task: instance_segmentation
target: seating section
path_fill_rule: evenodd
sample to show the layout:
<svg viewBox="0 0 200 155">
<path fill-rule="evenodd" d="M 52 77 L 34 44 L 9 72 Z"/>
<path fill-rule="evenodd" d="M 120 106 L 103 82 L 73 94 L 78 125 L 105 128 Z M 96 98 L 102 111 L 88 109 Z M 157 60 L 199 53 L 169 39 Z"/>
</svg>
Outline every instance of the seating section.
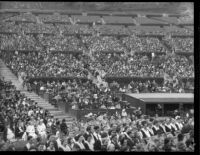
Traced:
<svg viewBox="0 0 200 155">
<path fill-rule="evenodd" d="M 0 151 L 102 151 L 143 152 L 194 152 L 194 109 L 192 103 L 165 104 L 154 103 L 141 107 L 139 102 L 134 105 L 125 100 L 124 93 L 190 93 L 194 93 L 194 35 L 193 28 L 184 26 L 184 21 L 178 22 L 176 17 L 158 17 L 152 18 L 142 17 L 110 16 L 104 15 L 101 19 L 100 15 L 90 16 L 73 14 L 67 15 L 55 13 L 51 15 L 32 14 L 28 13 L 12 16 L 0 24 L 0 75 L 13 82 L 6 82 L 0 78 Z M 175 23 L 175 26 L 166 26 L 168 22 Z M 105 3 L 94 3 L 100 7 Z M 141 3 L 142 6 L 148 6 L 148 3 Z M 182 23 L 182 28 L 176 25 Z M 160 3 L 153 3 L 157 6 Z"/>
</svg>

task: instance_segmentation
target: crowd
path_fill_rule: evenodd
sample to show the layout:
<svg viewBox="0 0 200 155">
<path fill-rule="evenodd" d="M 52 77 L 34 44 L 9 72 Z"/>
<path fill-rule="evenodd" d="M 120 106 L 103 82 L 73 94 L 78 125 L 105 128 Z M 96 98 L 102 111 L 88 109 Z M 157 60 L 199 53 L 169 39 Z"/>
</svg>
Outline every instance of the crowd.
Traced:
<svg viewBox="0 0 200 155">
<path fill-rule="evenodd" d="M 194 65 L 192 57 L 188 57 L 181 55 L 155 55 L 154 57 L 145 55 L 139 55 L 113 54 L 109 54 L 101 52 L 97 52 L 92 54 L 93 58 L 84 60 L 85 56 L 74 56 L 73 54 L 69 54 L 49 52 L 27 52 L 27 54 L 22 52 L 16 52 L 12 54 L 2 50 L 1 55 L 5 62 L 10 68 L 16 72 L 24 72 L 30 77 L 60 77 L 73 76 L 86 77 L 85 70 L 87 70 L 85 66 L 86 65 L 90 67 L 96 68 L 104 71 L 106 77 L 163 77 L 166 72 L 170 77 L 187 78 L 194 77 Z"/>
<path fill-rule="evenodd" d="M 24 31 L 26 33 L 56 33 L 56 30 L 54 25 L 49 23 L 50 24 L 36 23 L 25 23 L 15 24 L 15 22 L 3 22 L 0 24 L 1 30 L 1 32 L 19 33 L 22 31 Z"/>
<path fill-rule="evenodd" d="M 51 50 L 60 51 L 81 51 L 85 48 L 80 45 L 80 41 L 74 36 L 70 36 L 58 35 L 56 36 L 43 36 L 39 38 L 39 40 L 42 45 L 47 47 L 51 49 Z"/>
<path fill-rule="evenodd" d="M 151 52 L 155 53 L 153 52 L 157 53 L 155 52 L 161 52 L 165 53 L 166 51 L 166 50 L 163 46 L 161 42 L 160 42 L 158 38 L 153 38 L 149 37 L 141 38 L 133 35 L 130 37 L 126 37 L 122 39 L 122 41 L 127 47 L 131 49 L 131 51 L 138 52 L 148 52 L 153 53 Z"/>
<path fill-rule="evenodd" d="M 25 72 L 30 77 L 50 77 L 48 76 L 58 77 L 73 76 L 86 77 L 84 64 L 94 67 L 104 72 L 106 77 L 116 76 L 117 77 L 163 77 L 164 73 L 181 78 L 186 78 L 194 77 L 194 71 L 193 56 L 188 57 L 176 55 L 168 56 L 166 54 L 166 49 L 158 38 L 152 37 L 138 37 L 136 34 L 141 31 L 134 30 L 131 32 L 131 27 L 100 25 L 80 25 L 75 23 L 63 25 L 63 24 L 45 24 L 40 21 L 48 21 L 52 19 L 53 22 L 60 21 L 68 21 L 65 17 L 57 14 L 51 15 L 41 15 L 38 17 L 28 14 L 13 17 L 10 20 L 21 18 L 22 21 L 29 18 L 38 21 L 35 23 L 24 23 L 4 22 L 0 25 L 3 32 L 17 32 L 17 34 L 0 34 L 1 44 L 1 50 L 13 50 L 17 51 L 13 55 L 6 52 L 2 52 L 7 64 L 14 72 Z M 167 35 L 164 40 L 176 51 L 191 52 L 193 51 L 193 38 L 175 38 L 167 37 L 170 31 L 167 31 Z M 78 60 L 73 56 L 61 54 L 56 54 L 55 58 L 52 56 L 51 51 L 75 51 L 84 52 L 90 54 L 93 60 L 87 59 L 89 61 L 83 63 L 84 60 Z M 101 36 L 101 34 L 127 34 L 130 35 L 126 37 L 106 36 Z M 25 55 L 16 50 L 38 51 L 38 55 L 33 52 Z M 54 33 L 54 35 L 40 34 L 26 34 L 32 32 Z M 91 34 L 91 36 L 83 35 L 64 35 L 67 34 L 78 34 Z M 117 52 L 113 54 L 104 54 L 104 52 Z M 183 32 L 183 35 L 188 32 L 184 28 Z M 143 51 L 147 53 L 147 55 L 142 55 Z M 115 54 L 118 52 L 122 52 L 124 54 Z M 173 32 L 179 32 L 176 28 Z M 157 55 L 157 53 L 163 53 L 163 55 Z"/>
<path fill-rule="evenodd" d="M 175 51 L 176 52 L 184 52 L 188 53 L 190 52 L 194 52 L 194 39 L 192 38 L 173 38 L 171 39 L 167 39 L 165 40 L 169 46 L 170 45 Z"/>
<path fill-rule="evenodd" d="M 2 50 L 33 50 L 40 49 L 38 41 L 36 41 L 36 38 L 32 35 L 20 34 L 22 35 L 14 34 L 8 34 L 10 35 L 4 34 L 0 34 L 1 41 L 1 45 L 0 46 Z"/>
<path fill-rule="evenodd" d="M 84 48 L 80 45 L 80 41 L 74 36 L 68 36 L 58 35 L 54 36 L 50 35 L 47 36 L 42 34 L 36 37 L 32 34 L 26 35 L 28 34 L 1 34 L 0 36 L 2 43 L 0 47 L 1 47 L 1 50 L 22 50 L 27 51 L 25 50 L 32 51 L 40 51 L 43 49 L 48 47 L 49 49 L 59 51 L 82 51 Z"/>
<path fill-rule="evenodd" d="M 5 55 L 1 57 L 3 57 L 7 65 L 14 71 L 16 75 L 18 75 L 23 72 L 26 73 L 27 78 L 28 77 L 67 77 L 71 76 L 80 77 L 86 77 L 86 76 L 83 71 L 83 64 L 78 61 L 73 55 L 69 54 L 56 53 L 40 52 L 28 52 L 30 53 L 23 52 L 25 53 L 17 52 L 13 53 L 12 56 L 6 55 L 10 53 L 5 52 Z"/>
<path fill-rule="evenodd" d="M 82 41 L 87 45 L 89 50 L 96 52 L 107 51 L 117 51 L 115 52 L 121 51 L 125 51 L 125 49 L 120 43 L 118 39 L 114 37 L 110 37 L 106 36 L 105 37 L 89 36 L 84 36 L 83 38 L 82 36 Z"/>
<path fill-rule="evenodd" d="M 20 13 L 22 14 L 12 16 L 6 19 L 6 21 L 23 21 L 36 22 L 37 21 L 37 17 L 29 12 L 30 13 Z"/>
<path fill-rule="evenodd" d="M 179 28 L 172 26 L 163 29 L 163 30 L 159 28 L 154 30 L 154 29 L 150 31 L 148 27 L 140 28 L 142 27 L 130 27 L 107 25 L 97 25 L 93 23 L 93 25 L 86 25 L 78 24 L 72 20 L 74 19 L 69 20 L 67 16 L 60 15 L 56 14 L 52 15 L 42 15 L 36 16 L 29 14 L 20 14 L 22 15 L 12 17 L 7 21 L 2 22 L 0 26 L 1 28 L 1 32 L 9 32 L 18 33 L 17 37 L 14 35 L 6 36 L 2 36 L 1 39 L 3 43 L 0 49 L 5 49 L 10 48 L 11 43 L 16 49 L 21 50 L 23 49 L 30 50 L 35 47 L 37 49 L 35 44 L 37 42 L 33 36 L 29 34 L 28 35 L 25 33 L 53 33 L 50 37 L 45 35 L 45 36 L 40 35 L 37 37 L 42 39 L 40 40 L 47 40 L 51 45 L 57 46 L 56 50 L 82 50 L 81 46 L 77 43 L 81 40 L 80 39 L 89 45 L 89 49 L 96 50 L 100 50 L 125 51 L 125 49 L 121 43 L 115 36 L 116 34 L 127 35 L 129 36 L 124 38 L 123 37 L 122 42 L 128 47 L 135 51 L 156 52 L 166 52 L 161 42 L 157 38 L 147 37 L 143 38 L 134 36 L 137 35 L 155 35 L 160 34 L 165 36 L 172 35 L 192 35 L 193 31 L 186 28 Z M 164 41 L 169 42 L 170 46 L 174 46 L 184 51 L 189 52 L 193 52 L 193 39 L 183 38 L 172 38 Z M 69 36 L 63 38 L 63 34 L 88 34 L 93 36 L 78 38 Z M 36 20 L 38 22 L 32 23 L 23 22 L 16 24 L 14 21 L 19 19 L 23 20 L 34 21 Z M 99 35 L 108 35 L 112 34 L 115 35 L 111 37 L 99 36 L 94 36 L 92 35 L 96 33 Z M 24 44 L 29 47 L 23 48 L 18 48 L 18 44 Z M 60 24 L 59 21 L 72 21 L 67 24 Z M 48 43 L 44 42 L 39 45 L 43 46 Z M 51 21 L 51 23 L 42 23 L 47 21 Z M 30 49 L 29 46 L 33 46 Z M 93 45 L 90 44 L 93 43 Z"/>
<path fill-rule="evenodd" d="M 181 152 L 194 151 L 194 122 L 193 109 L 182 116 L 179 112 L 169 117 L 161 118 L 156 115 L 152 117 L 143 114 L 140 108 L 132 107 L 129 103 L 124 101 L 117 94 L 122 92 L 139 93 L 169 92 L 181 93 L 190 92 L 194 87 L 194 83 L 188 80 L 184 81 L 180 79 L 194 77 L 194 67 L 193 56 L 188 57 L 181 55 L 169 54 L 159 39 L 152 37 L 139 37 L 138 34 L 144 34 L 181 35 L 191 35 L 192 31 L 186 30 L 180 31 L 176 30 L 167 32 L 156 30 L 151 33 L 143 30 L 139 31 L 121 26 L 93 25 L 79 25 L 67 16 L 55 14 L 51 15 L 43 15 L 35 16 L 31 14 L 23 14 L 9 18 L 7 22 L 2 22 L 0 26 L 2 32 L 9 32 L 0 34 L 1 48 L 0 54 L 1 58 L 14 73 L 21 76 L 23 72 L 27 78 L 44 77 L 83 77 L 87 79 L 85 82 L 80 79 L 69 81 L 52 81 L 27 83 L 28 91 L 33 91 L 45 93 L 49 93 L 54 101 L 61 100 L 67 104 L 73 109 L 85 110 L 86 109 L 117 109 L 121 111 L 111 115 L 107 113 L 98 113 L 97 115 L 90 113 L 85 116 L 81 122 L 74 121 L 70 126 L 65 119 L 61 121 L 53 117 L 50 112 L 38 106 L 37 102 L 30 100 L 14 88 L 11 83 L 0 80 L 0 130 L 3 134 L 0 140 L 0 150 L 5 151 L 16 151 L 20 150 L 29 151 L 111 151 L 166 152 L 179 151 Z M 108 77 L 164 77 L 164 82 L 158 84 L 156 80 L 134 81 L 123 85 L 116 82 L 109 83 L 106 87 L 102 85 L 96 85 L 94 80 Z M 172 49 L 179 50 L 187 53 L 192 52 L 194 47 L 192 38 L 176 38 L 166 37 L 164 40 Z M 82 55 L 65 53 L 60 51 L 78 51 L 83 53 Z M 45 22 L 69 22 L 67 25 L 60 24 L 42 23 Z M 104 35 L 119 34 L 129 36 L 107 36 Z M 36 23 L 30 23 L 12 22 L 13 21 L 27 21 Z M 26 34 L 29 33 L 51 33 L 54 35 L 44 34 Z M 127 112 L 126 109 L 133 109 L 131 113 Z M 113 51 L 109 54 L 104 52 Z M 14 50 L 9 52 L 5 50 Z"/>
<path fill-rule="evenodd" d="M 70 80 L 66 82 L 65 81 L 61 82 L 57 82 L 53 81 L 54 82 L 39 82 L 35 81 L 31 84 L 30 85 L 30 89 L 34 91 L 34 90 L 40 94 L 48 93 L 52 100 L 52 104 L 56 104 L 55 101 L 59 100 L 69 105 L 71 109 L 81 109 L 79 110 L 86 109 L 113 109 L 130 108 L 130 105 L 124 102 L 118 97 L 116 93 L 118 91 L 111 91 L 110 88 L 105 88 L 101 86 L 98 88 L 92 81 L 88 81 L 88 80 L 84 82 L 80 80 L 76 80 L 70 81 Z"/>
<path fill-rule="evenodd" d="M 123 35 L 130 35 L 131 33 L 130 29 L 125 27 L 126 26 L 112 25 L 95 25 L 94 28 L 94 30 L 100 32 L 100 34 L 107 35 L 114 35 L 112 34 L 116 35 L 120 35 L 118 34 Z"/>
<path fill-rule="evenodd" d="M 171 83 L 172 82 L 167 82 L 159 83 L 154 80 L 147 80 L 145 81 L 131 81 L 130 83 L 123 86 L 121 86 L 116 82 L 115 81 L 110 84 L 110 88 L 112 91 L 116 91 L 116 90 L 120 92 L 127 93 L 193 93 L 194 88 L 193 85 L 194 85 L 193 83 L 189 81 L 183 82 L 184 81 L 180 81 L 176 83 L 175 82 L 175 81 Z"/>
<path fill-rule="evenodd" d="M 49 81 L 45 82 L 39 81 L 35 81 L 32 83 L 28 83 L 28 90 L 33 91 L 43 96 L 45 93 L 48 94 L 50 103 L 56 106 L 57 102 L 63 102 L 69 105 L 70 109 L 80 109 L 78 110 L 87 109 L 123 109 L 132 108 L 128 102 L 122 100 L 122 98 L 117 96 L 120 93 L 189 93 L 193 93 L 193 89 L 192 83 L 188 81 L 186 82 L 180 82 L 176 84 L 178 85 L 168 83 L 164 85 L 156 82 L 155 80 L 151 81 L 149 80 L 145 82 L 139 81 L 133 81 L 126 85 L 121 85 L 114 81 L 109 84 L 107 88 L 103 88 L 102 86 L 99 88 L 93 83 L 90 81 L 72 80 L 74 81 L 67 80 L 69 81 Z"/>
<path fill-rule="evenodd" d="M 54 15 L 39 15 L 38 18 L 43 22 L 62 22 L 60 21 L 65 22 L 69 21 L 69 20 L 68 16 L 56 14 L 52 14 Z"/>
<path fill-rule="evenodd" d="M 65 120 L 60 121 L 51 116 L 48 111 L 38 107 L 37 103 L 28 99 L 8 83 L 1 80 L 0 83 L 1 87 L 1 98 L 0 102 L 1 110 L 1 121 L 4 126 L 4 133 L 0 143 L 0 150 L 5 151 L 16 151 L 20 150 L 27 151 L 116 151 L 163 152 L 172 152 L 176 151 L 185 152 L 193 152 L 195 144 L 194 139 L 194 119 L 192 110 L 185 115 L 180 117 L 178 113 L 172 117 L 162 118 L 145 116 L 138 108 L 131 113 L 127 113 L 125 109 L 120 113 L 112 114 L 114 115 L 102 114 L 94 115 L 90 113 L 84 117 L 88 118 L 84 121 L 72 123 L 71 129 L 67 124 Z"/>
<path fill-rule="evenodd" d="M 188 36 L 186 35 L 194 36 L 194 28 L 191 26 L 187 27 L 186 25 L 185 27 L 180 29 L 175 26 L 171 26 L 169 27 L 168 26 L 164 27 L 164 28 L 168 35 L 185 36 L 183 35 Z"/>
</svg>

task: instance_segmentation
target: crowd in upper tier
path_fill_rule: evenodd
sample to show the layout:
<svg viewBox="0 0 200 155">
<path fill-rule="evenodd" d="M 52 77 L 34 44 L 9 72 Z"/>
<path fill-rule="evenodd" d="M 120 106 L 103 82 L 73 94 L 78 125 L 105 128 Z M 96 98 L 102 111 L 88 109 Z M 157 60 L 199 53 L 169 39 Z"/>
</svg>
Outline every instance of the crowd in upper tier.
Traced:
<svg viewBox="0 0 200 155">
<path fill-rule="evenodd" d="M 93 60 L 88 59 L 88 64 L 105 72 L 106 76 L 137 76 L 141 77 L 145 76 L 150 77 L 162 77 L 164 72 L 173 77 L 174 75 L 180 77 L 194 77 L 194 64 L 192 55 L 187 57 L 178 55 L 164 56 L 166 53 L 170 53 L 170 48 L 166 47 L 167 44 L 173 51 L 178 52 L 192 53 L 194 51 L 193 38 L 173 37 L 171 35 L 177 35 L 176 33 L 184 35 L 191 35 L 189 28 L 174 28 L 174 26 L 168 28 L 164 27 L 162 31 L 160 29 L 151 31 L 152 34 L 157 33 L 158 30 L 164 33 L 165 37 L 162 39 L 150 36 L 142 37 L 137 35 L 142 34 L 149 35 L 148 28 L 144 29 L 140 28 L 137 29 L 132 26 L 126 27 L 122 26 L 102 25 L 87 25 L 77 24 L 72 18 L 69 24 L 53 23 L 44 23 L 41 21 L 50 21 L 52 18 L 52 22 L 60 21 L 64 21 L 68 20 L 65 16 L 61 16 L 57 14 L 51 15 L 42 15 L 38 17 L 31 14 L 22 14 L 18 16 L 11 17 L 10 21 L 4 22 L 1 23 L 1 32 L 14 32 L 12 33 L 1 33 L 0 36 L 1 43 L 0 48 L 2 50 L 13 50 L 17 52 L 8 57 L 9 53 L 5 52 L 1 52 L 4 58 L 8 56 L 6 63 L 16 72 L 25 72 L 30 77 L 50 77 L 48 76 L 58 77 L 71 76 L 86 77 L 81 66 L 84 66 L 82 60 L 78 60 L 72 56 L 61 54 L 51 54 L 51 51 L 70 51 L 72 54 L 77 52 L 91 54 Z M 18 50 L 29 51 L 37 51 L 38 55 L 33 52 L 26 55 L 16 51 Z M 38 21 L 34 23 L 21 22 L 17 23 L 11 21 L 13 20 L 30 21 Z M 124 34 L 128 36 L 106 36 L 111 34 Z M 114 54 L 104 54 L 104 52 L 114 52 Z M 42 34 L 29 34 L 31 33 L 44 33 Z M 161 52 L 164 55 L 156 55 Z M 115 54 L 119 52 L 123 54 Z M 47 33 L 54 33 L 51 35 Z M 90 35 L 83 35 L 85 34 L 92 34 Z M 146 55 L 143 54 L 144 51 Z"/>
<path fill-rule="evenodd" d="M 166 72 L 170 77 L 187 78 L 194 77 L 194 67 L 193 56 L 188 57 L 181 55 L 158 55 L 152 58 L 151 56 L 143 55 L 138 55 L 112 54 L 107 54 L 99 52 L 94 53 L 92 58 L 86 60 L 84 56 L 80 55 L 76 56 L 72 54 L 57 53 L 49 52 L 15 52 L 11 53 L 2 51 L 1 55 L 7 65 L 15 72 L 25 72 L 28 77 L 63 77 L 72 76 L 83 77 L 87 77 L 87 68 L 85 65 L 95 68 L 99 69 L 105 73 L 105 77 L 163 77 Z"/>
</svg>

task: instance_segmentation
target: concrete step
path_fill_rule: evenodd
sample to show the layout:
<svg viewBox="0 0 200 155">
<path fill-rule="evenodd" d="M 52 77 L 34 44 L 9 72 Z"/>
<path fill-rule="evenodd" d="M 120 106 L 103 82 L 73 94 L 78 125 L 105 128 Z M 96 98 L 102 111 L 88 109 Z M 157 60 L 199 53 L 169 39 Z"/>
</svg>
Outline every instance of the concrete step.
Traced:
<svg viewBox="0 0 200 155">
<path fill-rule="evenodd" d="M 39 99 L 36 99 L 29 97 L 30 99 L 36 101 L 36 102 L 45 103 L 49 103 L 47 101 Z M 27 95 L 27 97 L 28 97 L 28 96 Z"/>
<path fill-rule="evenodd" d="M 40 102 L 47 102 L 43 99 L 37 98 L 28 97 L 30 98 Z"/>
<path fill-rule="evenodd" d="M 59 119 L 63 119 L 63 118 L 67 121 L 69 122 L 70 121 L 76 120 L 74 118 L 70 116 L 71 117 L 67 116 L 66 117 L 63 113 L 63 115 L 55 115 L 54 117 Z"/>
<path fill-rule="evenodd" d="M 44 105 L 52 105 L 50 103 L 46 102 L 42 102 L 35 100 L 33 100 L 39 104 Z M 32 99 L 31 98 L 31 100 L 32 100 Z"/>
<path fill-rule="evenodd" d="M 70 118 L 65 115 L 57 115 L 59 116 L 55 116 L 55 118 L 60 118 L 58 119 L 66 118 Z M 71 117 L 72 119 L 74 118 L 72 117 Z"/>
<path fill-rule="evenodd" d="M 64 117 L 66 120 L 67 124 L 72 124 L 74 120 L 75 119 L 71 116 L 64 114 L 65 113 L 52 105 L 47 101 L 39 96 L 33 92 L 27 92 L 22 86 L 18 79 L 4 63 L 0 58 L 0 71 L 3 76 L 4 77 L 6 81 L 10 81 L 16 86 L 17 90 L 18 90 L 28 98 L 38 103 L 38 107 L 39 106 L 47 110 L 52 114 L 55 116 L 53 117 L 60 119 L 58 120 L 62 120 Z"/>
<path fill-rule="evenodd" d="M 48 103 L 42 103 L 40 102 L 34 101 L 38 103 L 38 105 L 49 106 L 55 107 L 54 106 Z"/>
<path fill-rule="evenodd" d="M 46 105 L 42 104 L 44 105 L 39 104 L 37 105 L 42 107 L 49 108 L 54 108 L 55 110 L 55 107 L 51 105 Z"/>
<path fill-rule="evenodd" d="M 55 106 L 48 103 L 42 103 L 40 102 L 34 101 L 38 103 L 38 105 L 44 106 L 55 107 Z"/>
<path fill-rule="evenodd" d="M 46 107 L 53 107 L 56 108 L 52 105 L 48 104 L 44 104 L 38 103 L 38 105 Z"/>
<path fill-rule="evenodd" d="M 63 115 L 63 112 L 61 111 L 52 111 L 54 110 L 50 111 L 50 113 L 59 115 L 59 114 Z"/>
<path fill-rule="evenodd" d="M 62 113 L 53 113 L 49 112 L 55 117 L 56 116 L 64 116 L 64 114 Z M 64 117 L 66 118 L 71 120 L 72 119 L 68 117 Z"/>
<path fill-rule="evenodd" d="M 58 109 L 51 109 L 48 111 L 61 111 Z"/>
<path fill-rule="evenodd" d="M 50 108 L 54 108 L 55 110 L 55 107 L 49 104 L 42 104 L 38 103 L 38 106 L 40 106 L 48 108 L 49 107 Z"/>
<path fill-rule="evenodd" d="M 30 97 L 26 95 L 28 97 L 32 100 L 37 101 L 43 103 L 49 103 L 47 101 L 40 99 L 35 99 Z"/>
</svg>

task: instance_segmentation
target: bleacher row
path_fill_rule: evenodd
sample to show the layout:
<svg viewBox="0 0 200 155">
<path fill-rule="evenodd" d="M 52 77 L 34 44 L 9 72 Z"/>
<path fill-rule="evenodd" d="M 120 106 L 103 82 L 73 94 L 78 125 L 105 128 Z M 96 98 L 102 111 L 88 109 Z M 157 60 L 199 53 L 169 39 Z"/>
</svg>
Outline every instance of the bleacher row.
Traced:
<svg viewBox="0 0 200 155">
<path fill-rule="evenodd" d="M 175 26 L 171 26 L 171 27 L 166 26 L 162 28 L 158 26 L 130 26 L 126 27 L 122 25 L 97 25 L 96 28 L 100 33 L 100 35 L 109 36 L 115 35 L 122 36 L 128 36 L 132 33 L 138 33 L 138 35 L 140 35 L 144 36 L 144 32 L 146 36 L 147 35 L 155 36 L 159 36 L 163 37 L 166 34 L 170 33 L 173 35 L 170 37 L 192 37 L 194 36 L 193 29 L 191 28 L 182 28 L 182 29 Z M 56 23 L 58 24 L 42 24 L 26 23 L 22 23 L 19 25 L 17 25 L 13 22 L 2 22 L 0 25 L 1 29 L 0 33 L 3 34 L 15 34 L 19 33 L 21 28 L 23 28 L 26 34 L 39 34 L 50 35 L 54 35 L 58 29 L 65 29 L 65 32 L 62 32 L 66 35 L 73 35 L 76 33 L 78 33 L 82 35 L 93 35 L 91 34 L 95 32 L 94 31 L 90 26 L 86 25 L 75 25 L 65 24 L 67 25 Z"/>
<path fill-rule="evenodd" d="M 171 15 L 166 16 L 160 15 L 161 16 L 151 15 L 142 15 L 138 14 L 132 15 L 124 14 L 126 15 L 120 14 L 113 14 L 105 15 L 107 14 L 83 13 L 82 14 L 76 13 L 65 13 L 67 14 L 60 13 L 46 14 L 29 12 L 27 13 L 19 14 L 12 17 L 12 16 L 6 19 L 6 21 L 18 21 L 31 22 L 33 23 L 38 21 L 39 20 L 45 23 L 58 22 L 68 24 L 66 23 L 70 23 L 70 20 L 73 19 L 77 20 L 78 24 L 87 24 L 95 22 L 100 23 L 102 22 L 102 20 L 107 24 L 123 24 L 138 25 L 136 24 L 144 25 L 148 24 L 167 25 L 172 24 L 181 25 L 183 24 L 193 26 L 193 21 L 189 19 L 185 18 L 181 16 L 169 16 Z M 0 13 L 3 14 L 5 13 Z"/>
<path fill-rule="evenodd" d="M 69 16 L 56 13 L 52 15 L 36 15 L 28 13 L 11 17 L 1 23 L 1 31 L 0 38 L 2 43 L 1 46 L 1 51 L 24 51 L 28 52 L 33 51 L 44 51 L 48 48 L 51 52 L 61 52 L 78 53 L 86 51 L 95 52 L 93 51 L 100 52 L 113 53 L 117 52 L 122 53 L 126 52 L 140 54 L 151 56 L 152 53 L 156 53 L 165 54 L 169 52 L 173 52 L 183 54 L 188 53 L 184 56 L 193 56 L 194 47 L 193 30 L 189 30 L 188 28 L 181 28 L 177 26 L 167 26 L 163 27 L 155 26 L 124 26 L 123 23 L 132 17 L 103 16 L 102 17 L 94 16 L 88 16 L 84 13 L 82 16 L 78 15 Z M 101 25 L 95 25 L 95 22 L 91 25 L 85 24 L 82 25 L 78 23 L 80 20 L 84 21 L 92 22 L 97 19 L 100 19 Z M 107 25 L 106 22 L 118 22 L 122 19 L 121 25 Z M 178 18 L 176 17 L 162 17 L 166 19 L 173 18 Z M 134 18 L 146 18 L 148 17 L 139 16 Z M 52 22 L 52 24 L 45 24 L 45 22 Z M 69 22 L 68 24 L 64 24 L 61 22 Z M 156 19 L 161 17 L 151 17 Z M 74 19 L 75 16 L 80 19 Z M 111 17 L 114 20 L 110 20 Z M 31 23 L 32 21 L 36 23 Z"/>
</svg>

